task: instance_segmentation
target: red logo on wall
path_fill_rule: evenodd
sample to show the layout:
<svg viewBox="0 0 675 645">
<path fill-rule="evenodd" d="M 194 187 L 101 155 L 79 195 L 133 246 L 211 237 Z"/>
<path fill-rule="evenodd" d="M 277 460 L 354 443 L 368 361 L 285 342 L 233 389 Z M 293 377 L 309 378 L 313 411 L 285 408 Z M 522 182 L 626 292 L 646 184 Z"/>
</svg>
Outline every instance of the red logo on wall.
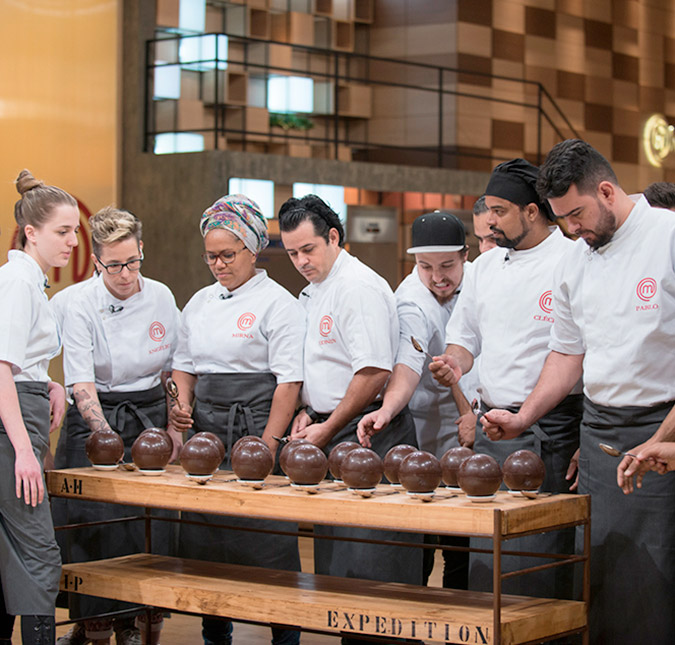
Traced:
<svg viewBox="0 0 675 645">
<path fill-rule="evenodd" d="M 165 329 L 163 325 L 158 321 L 154 321 L 150 326 L 149 331 L 149 336 L 153 341 L 160 342 L 164 339 L 165 335 Z"/>
<path fill-rule="evenodd" d="M 330 316 L 326 315 L 321 318 L 319 328 L 320 334 L 325 337 L 331 333 L 333 324 L 333 320 Z"/>
<path fill-rule="evenodd" d="M 539 300 L 539 305 L 542 310 L 543 311 L 548 314 L 552 313 L 553 308 L 552 299 L 552 291 L 548 290 L 542 294 Z"/>
<path fill-rule="evenodd" d="M 636 290 L 637 295 L 639 299 L 646 302 L 650 300 L 657 292 L 657 285 L 656 281 L 652 278 L 645 278 L 638 283 Z"/>
<path fill-rule="evenodd" d="M 251 328 L 255 321 L 257 317 L 252 313 L 248 312 L 241 315 L 237 321 L 237 325 L 240 330 L 245 331 Z"/>
</svg>

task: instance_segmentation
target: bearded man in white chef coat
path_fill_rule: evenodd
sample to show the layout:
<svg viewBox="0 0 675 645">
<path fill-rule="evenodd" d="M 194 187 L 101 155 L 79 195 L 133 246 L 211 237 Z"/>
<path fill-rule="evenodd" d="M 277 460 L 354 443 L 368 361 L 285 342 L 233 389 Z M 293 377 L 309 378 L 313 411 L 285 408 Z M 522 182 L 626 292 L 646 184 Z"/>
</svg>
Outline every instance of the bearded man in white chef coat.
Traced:
<svg viewBox="0 0 675 645">
<path fill-rule="evenodd" d="M 381 407 L 381 392 L 392 371 L 399 338 L 399 328 L 393 292 L 384 279 L 343 249 L 344 230 L 337 214 L 317 196 L 309 195 L 299 199 L 288 199 L 278 212 L 282 243 L 295 267 L 310 283 L 301 293 L 299 298 L 307 313 L 307 329 L 304 347 L 304 381 L 302 391 L 303 409 L 293 421 L 291 437 L 306 439 L 328 452 L 341 441 L 356 441 L 356 428 L 361 416 Z M 315 542 L 315 569 L 317 573 L 417 584 L 421 583 L 422 549 L 342 542 L 322 539 Z M 372 447 L 382 458 L 392 446 L 401 443 L 416 444 L 414 424 L 406 406 L 391 422 L 388 431 L 373 438 Z M 411 534 L 339 527 L 315 527 L 315 532 L 350 537 L 411 541 Z"/>
<path fill-rule="evenodd" d="M 556 314 L 551 302 L 554 269 L 560 259 L 573 245 L 551 221 L 550 211 L 536 194 L 537 167 L 522 159 L 515 159 L 498 165 L 493 171 L 485 191 L 486 204 L 489 209 L 487 220 L 498 246 L 474 260 L 446 330 L 447 352 L 429 367 L 441 384 L 452 385 L 473 366 L 474 358 L 478 357 L 481 403 L 484 412 L 495 407 L 518 410 L 532 390 L 547 356 L 551 326 Z M 481 432 L 476 433 L 475 451 L 493 456 L 501 463 L 513 452 L 523 449 L 534 451 L 543 459 L 547 471 L 542 490 L 553 492 L 567 492 L 570 460 L 577 449 L 582 397 L 579 387 L 545 417 L 530 426 L 516 438 L 496 443 Z M 573 595 L 571 567 L 533 573 L 504 581 L 503 590 L 508 593 L 553 597 L 569 597 Z M 569 552 L 574 549 L 574 531 L 568 530 L 518 539 L 508 546 L 515 551 Z M 469 587 L 474 590 L 487 591 L 492 589 L 492 559 L 472 552 Z M 506 556 L 503 561 L 503 572 L 541 564 L 541 559 Z"/>
<path fill-rule="evenodd" d="M 667 210 L 650 207 L 644 196 L 629 197 L 620 187 L 609 162 L 585 141 L 568 140 L 554 146 L 542 167 L 537 186 L 540 198 L 547 199 L 555 215 L 566 220 L 570 232 L 581 237 L 556 269 L 553 299 L 555 314 L 548 357 L 535 388 L 517 413 L 494 409 L 486 417 L 486 430 L 495 438 L 514 437 L 566 396 L 583 371 L 585 397 L 579 464 L 579 491 L 592 494 L 590 635 L 594 644 L 675 643 L 675 478 L 650 475 L 635 494 L 625 498 L 615 482 L 616 477 L 626 493 L 633 492 L 632 475 L 641 469 L 632 456 L 656 442 L 675 439 L 675 363 L 672 359 L 675 337 L 675 219 Z M 616 460 L 597 448 L 603 442 L 631 455 L 624 456 L 616 473 Z"/>
</svg>

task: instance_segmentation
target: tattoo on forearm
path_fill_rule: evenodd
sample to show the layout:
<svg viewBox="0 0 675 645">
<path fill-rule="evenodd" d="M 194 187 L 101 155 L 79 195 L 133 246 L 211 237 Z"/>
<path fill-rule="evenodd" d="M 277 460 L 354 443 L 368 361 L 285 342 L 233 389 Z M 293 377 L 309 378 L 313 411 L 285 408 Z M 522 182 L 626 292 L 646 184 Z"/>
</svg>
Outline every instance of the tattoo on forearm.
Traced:
<svg viewBox="0 0 675 645">
<path fill-rule="evenodd" d="M 73 397 L 76 403 L 78 410 L 86 422 L 92 432 L 101 429 L 111 429 L 104 415 L 99 401 L 93 398 L 85 389 L 73 392 Z"/>
</svg>

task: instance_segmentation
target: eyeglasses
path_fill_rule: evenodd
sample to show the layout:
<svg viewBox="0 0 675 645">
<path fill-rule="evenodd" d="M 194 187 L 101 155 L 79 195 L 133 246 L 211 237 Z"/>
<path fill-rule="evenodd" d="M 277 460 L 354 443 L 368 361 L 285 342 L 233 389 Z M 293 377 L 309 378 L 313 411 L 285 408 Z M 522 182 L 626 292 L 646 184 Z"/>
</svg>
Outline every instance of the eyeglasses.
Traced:
<svg viewBox="0 0 675 645">
<path fill-rule="evenodd" d="M 129 272 L 138 272 L 141 268 L 144 258 L 143 254 L 141 252 L 141 257 L 124 263 L 113 263 L 106 265 L 101 261 L 100 257 L 96 256 L 98 261 L 108 274 L 115 275 L 121 273 L 125 266 Z"/>
<path fill-rule="evenodd" d="M 211 266 L 215 264 L 218 259 L 225 265 L 230 264 L 236 259 L 237 254 L 246 249 L 246 246 L 243 247 L 235 251 L 222 251 L 218 254 L 209 252 L 203 253 L 201 257 L 207 265 Z"/>
</svg>

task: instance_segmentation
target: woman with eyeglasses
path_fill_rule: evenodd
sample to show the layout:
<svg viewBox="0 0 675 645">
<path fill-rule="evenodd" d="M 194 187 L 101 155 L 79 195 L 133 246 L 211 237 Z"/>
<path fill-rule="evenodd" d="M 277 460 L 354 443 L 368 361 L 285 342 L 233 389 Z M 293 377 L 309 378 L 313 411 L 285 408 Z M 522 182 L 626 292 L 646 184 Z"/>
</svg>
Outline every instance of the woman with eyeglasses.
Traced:
<svg viewBox="0 0 675 645">
<path fill-rule="evenodd" d="M 143 260 L 142 224 L 132 213 L 107 206 L 89 220 L 93 251 L 92 256 L 98 275 L 72 294 L 63 305 L 64 378 L 75 404 L 69 408 L 64 432 L 66 467 L 89 466 L 84 445 L 91 432 L 101 429 L 118 431 L 125 445 L 124 461 L 131 462 L 131 446 L 142 430 L 148 427 L 166 427 L 168 410 L 162 380 L 169 372 L 179 327 L 179 315 L 172 292 L 162 283 L 143 277 L 140 272 Z M 68 561 L 75 562 L 120 556 L 144 550 L 144 528 L 142 522 L 127 522 L 68 531 Z M 97 645 L 107 645 L 114 629 L 117 645 L 141 642 L 133 618 L 89 620 L 76 624 L 70 632 L 59 640 L 59 645 L 72 645 L 91 642 Z M 131 507 L 68 499 L 68 523 L 76 523 L 138 515 L 138 510 Z M 129 604 L 71 593 L 69 600 L 72 619 L 133 607 Z M 153 543 L 168 552 L 172 532 L 165 522 L 153 522 Z M 174 445 L 173 460 L 178 454 L 182 441 L 181 434 L 168 427 Z M 157 611 L 153 617 L 153 643 L 158 641 L 162 615 Z"/>
<path fill-rule="evenodd" d="M 297 299 L 256 266 L 256 258 L 268 244 L 267 222 L 256 203 L 242 195 L 227 195 L 217 201 L 203 213 L 200 224 L 205 250 L 203 258 L 217 281 L 195 293 L 184 309 L 178 346 L 174 356 L 172 377 L 179 389 L 178 403 L 172 402 L 170 421 L 177 429 L 190 432 L 210 431 L 218 435 L 226 447 L 226 458 L 222 467 L 229 468 L 232 444 L 243 435 L 261 436 L 275 455 L 277 448 L 276 439 L 284 435 L 294 414 L 303 377 L 303 347 L 305 331 L 305 315 Z M 239 526 L 297 531 L 288 523 L 189 513 L 189 519 L 217 523 L 228 528 L 208 528 L 185 524 L 181 526 L 179 551 L 183 556 L 197 559 L 297 571 L 301 570 L 296 537 L 255 533 L 234 529 Z M 205 645 L 229 645 L 232 641 L 232 622 L 204 616 L 202 633 Z M 277 645 L 296 645 L 299 641 L 299 631 L 272 627 L 272 644 Z"/>
</svg>

